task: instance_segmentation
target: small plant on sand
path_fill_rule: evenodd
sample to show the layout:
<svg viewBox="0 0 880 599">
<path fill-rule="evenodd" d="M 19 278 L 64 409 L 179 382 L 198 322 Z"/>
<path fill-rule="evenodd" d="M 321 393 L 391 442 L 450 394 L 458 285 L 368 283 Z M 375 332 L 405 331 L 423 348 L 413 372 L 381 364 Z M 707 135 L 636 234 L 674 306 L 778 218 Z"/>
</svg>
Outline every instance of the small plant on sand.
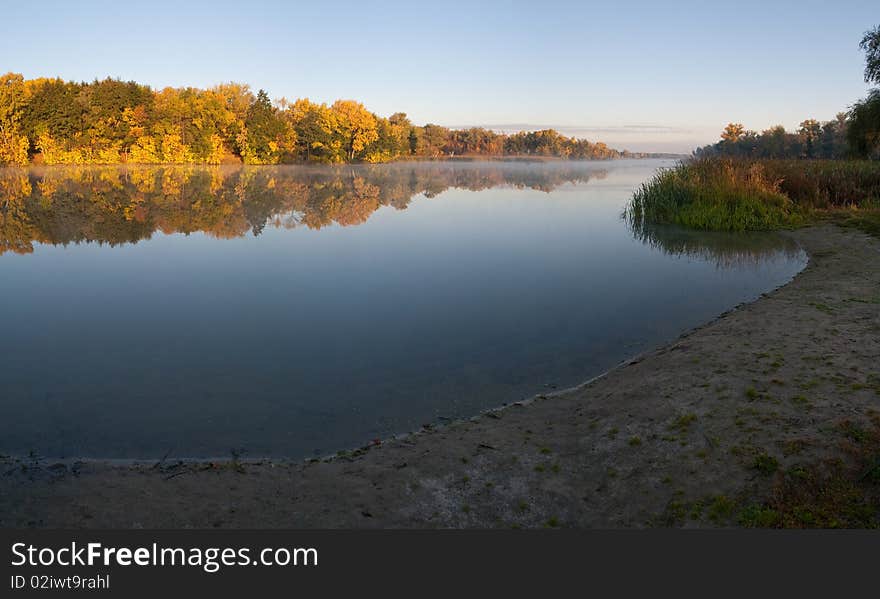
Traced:
<svg viewBox="0 0 880 599">
<path fill-rule="evenodd" d="M 671 429 L 683 433 L 687 433 L 690 427 L 697 419 L 696 414 L 688 413 L 677 418 L 669 427 Z"/>
<path fill-rule="evenodd" d="M 751 467 L 766 476 L 771 475 L 777 471 L 779 467 L 779 463 L 776 458 L 766 453 L 761 453 L 755 457 L 755 458 Z"/>
<path fill-rule="evenodd" d="M 781 515 L 775 510 L 771 508 L 756 504 L 752 504 L 741 511 L 738 517 L 738 521 L 741 526 L 748 528 L 769 528 L 776 527 L 781 521 Z"/>
<path fill-rule="evenodd" d="M 717 524 L 722 524 L 730 519 L 736 507 L 736 502 L 724 495 L 713 497 L 708 507 L 708 518 Z"/>
<path fill-rule="evenodd" d="M 831 307 L 824 303 L 818 302 L 809 302 L 809 305 L 824 313 L 831 314 L 835 311 Z"/>
<path fill-rule="evenodd" d="M 745 526 L 757 526 L 795 528 L 880 528 L 880 416 L 872 414 L 869 426 L 857 425 L 845 419 L 835 429 L 840 436 L 839 446 L 845 457 L 828 459 L 812 463 L 792 466 L 776 479 L 771 495 L 765 503 L 743 511 L 739 522 Z"/>
</svg>

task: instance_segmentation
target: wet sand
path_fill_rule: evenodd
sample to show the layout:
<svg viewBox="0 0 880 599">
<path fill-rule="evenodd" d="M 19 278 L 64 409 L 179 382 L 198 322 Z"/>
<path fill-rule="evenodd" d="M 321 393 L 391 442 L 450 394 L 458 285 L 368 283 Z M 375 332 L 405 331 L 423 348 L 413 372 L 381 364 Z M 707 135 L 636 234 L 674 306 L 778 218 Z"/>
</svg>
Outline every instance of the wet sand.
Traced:
<svg viewBox="0 0 880 599">
<path fill-rule="evenodd" d="M 756 456 L 772 456 L 781 469 L 838 455 L 836 423 L 866 421 L 880 406 L 880 240 L 855 231 L 824 224 L 788 233 L 809 253 L 810 263 L 791 283 L 687 333 L 668 346 L 639 357 L 582 386 L 373 445 L 321 461 L 173 461 L 127 464 L 100 461 L 58 462 L 12 457 L 0 457 L 0 527 L 196 528 L 521 527 L 562 526 L 579 527 L 722 526 L 736 523 L 735 514 L 704 509 L 723 497 L 737 507 L 764 500 L 771 491 L 774 475 L 755 468 Z"/>
</svg>

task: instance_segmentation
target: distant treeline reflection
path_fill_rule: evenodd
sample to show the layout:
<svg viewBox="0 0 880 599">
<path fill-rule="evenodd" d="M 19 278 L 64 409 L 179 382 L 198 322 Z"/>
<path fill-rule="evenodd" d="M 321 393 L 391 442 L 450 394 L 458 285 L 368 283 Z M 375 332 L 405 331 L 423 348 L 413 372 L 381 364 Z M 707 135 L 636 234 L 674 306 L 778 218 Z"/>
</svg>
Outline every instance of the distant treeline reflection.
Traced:
<svg viewBox="0 0 880 599">
<path fill-rule="evenodd" d="M 382 205 L 404 210 L 416 195 L 435 196 L 452 187 L 478 191 L 503 185 L 549 192 L 566 183 L 581 183 L 606 176 L 607 170 L 569 163 L 544 164 L 540 170 L 516 163 L 470 163 L 465 162 L 333 167 L 286 166 L 254 168 L 186 166 L 9 168 L 0 170 L 0 252 L 32 253 L 33 243 L 62 244 L 95 242 L 116 245 L 150 238 L 156 230 L 166 234 L 202 232 L 218 238 L 236 238 L 251 232 L 258 236 L 266 226 L 290 228 L 304 226 L 315 230 L 333 224 L 348 226 L 364 223 Z"/>
<path fill-rule="evenodd" d="M 634 237 L 644 243 L 669 255 L 691 257 L 713 263 L 720 268 L 731 268 L 743 266 L 754 266 L 776 256 L 792 259 L 798 258 L 802 251 L 794 240 L 774 233 L 758 232 L 741 232 L 737 233 L 711 232 L 689 229 L 673 225 L 662 225 L 641 223 L 628 220 L 627 224 Z"/>
</svg>

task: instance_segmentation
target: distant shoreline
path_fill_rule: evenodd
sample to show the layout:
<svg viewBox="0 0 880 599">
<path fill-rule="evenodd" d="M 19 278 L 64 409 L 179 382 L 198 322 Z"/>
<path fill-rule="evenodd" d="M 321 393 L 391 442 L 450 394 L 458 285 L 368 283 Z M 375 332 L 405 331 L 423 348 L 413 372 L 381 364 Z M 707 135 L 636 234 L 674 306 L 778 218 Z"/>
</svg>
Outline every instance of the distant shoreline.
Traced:
<svg viewBox="0 0 880 599">
<path fill-rule="evenodd" d="M 830 458 L 850 459 L 844 450 L 848 430 L 870 430 L 880 386 L 871 375 L 880 347 L 875 328 L 880 241 L 856 231 L 826 225 L 788 232 L 810 254 L 810 263 L 793 281 L 686 334 L 666 347 L 634 359 L 581 386 L 440 427 L 433 427 L 320 460 L 161 460 L 134 464 L 97 460 L 55 462 L 9 457 L 0 459 L 0 526 L 7 527 L 343 527 L 604 527 L 770 525 L 795 522 L 804 507 L 777 503 L 786 493 L 786 471 L 813 472 L 814 465 Z"/>
<path fill-rule="evenodd" d="M 630 155 L 601 158 L 569 158 L 565 157 L 522 154 L 518 155 L 487 155 L 473 154 L 427 157 L 418 156 L 399 158 L 381 162 L 368 162 L 364 161 L 342 162 L 293 161 L 268 164 L 248 164 L 238 159 L 222 161 L 218 163 L 195 162 L 157 162 L 153 163 L 137 162 L 90 162 L 71 164 L 46 163 L 38 159 L 22 165 L 0 164 L 0 168 L 16 168 L 99 167 L 233 167 L 241 166 L 256 167 L 301 166 L 326 167 L 369 166 L 416 163 L 475 162 L 593 162 L 600 163 L 617 161 L 650 159 L 663 160 L 682 160 L 688 158 L 688 154 L 662 153 L 631 153 Z"/>
</svg>

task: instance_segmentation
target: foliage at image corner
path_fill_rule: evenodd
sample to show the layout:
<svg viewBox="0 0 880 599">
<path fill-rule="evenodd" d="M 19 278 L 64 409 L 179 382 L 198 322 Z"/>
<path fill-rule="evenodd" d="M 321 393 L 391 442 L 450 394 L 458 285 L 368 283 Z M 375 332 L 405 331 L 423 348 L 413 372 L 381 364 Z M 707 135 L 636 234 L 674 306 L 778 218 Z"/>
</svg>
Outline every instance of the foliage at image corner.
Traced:
<svg viewBox="0 0 880 599">
<path fill-rule="evenodd" d="M 624 215 L 635 230 L 650 224 L 675 224 L 697 229 L 725 231 L 765 230 L 795 227 L 807 223 L 815 212 L 846 209 L 854 226 L 869 229 L 877 222 L 874 214 L 880 203 L 880 89 L 875 88 L 834 120 L 823 123 L 810 119 L 803 121 L 797 133 L 789 133 L 780 125 L 759 133 L 747 130 L 740 123 L 728 123 L 719 142 L 696 150 L 693 159 L 658 173 L 634 193 Z M 866 54 L 865 82 L 880 85 L 880 25 L 865 32 L 859 46 Z"/>
</svg>

